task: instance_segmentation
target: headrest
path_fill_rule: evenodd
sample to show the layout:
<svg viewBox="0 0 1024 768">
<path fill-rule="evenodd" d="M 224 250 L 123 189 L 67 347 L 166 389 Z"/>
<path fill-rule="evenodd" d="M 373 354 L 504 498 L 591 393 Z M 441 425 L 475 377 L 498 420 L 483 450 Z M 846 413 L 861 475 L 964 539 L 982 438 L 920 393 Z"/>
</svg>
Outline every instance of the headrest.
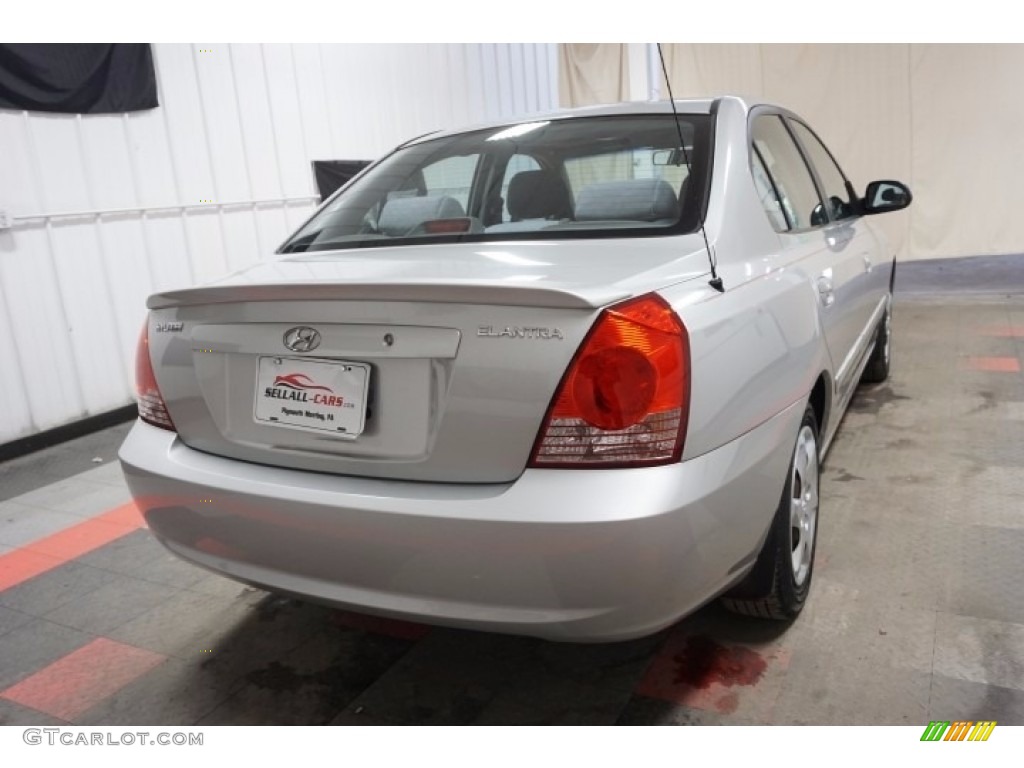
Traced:
<svg viewBox="0 0 1024 768">
<path fill-rule="evenodd" d="M 557 173 L 547 170 L 521 171 L 513 176 L 509 185 L 507 205 L 512 222 L 527 219 L 558 219 L 570 217 L 571 212 L 571 203 L 569 191 L 563 179 Z"/>
<path fill-rule="evenodd" d="M 677 219 L 680 214 L 679 202 L 671 185 L 662 179 L 636 179 L 598 183 L 587 186 L 580 191 L 576 204 L 575 217 L 577 221 L 613 220 L 652 221 L 663 219 Z"/>
</svg>

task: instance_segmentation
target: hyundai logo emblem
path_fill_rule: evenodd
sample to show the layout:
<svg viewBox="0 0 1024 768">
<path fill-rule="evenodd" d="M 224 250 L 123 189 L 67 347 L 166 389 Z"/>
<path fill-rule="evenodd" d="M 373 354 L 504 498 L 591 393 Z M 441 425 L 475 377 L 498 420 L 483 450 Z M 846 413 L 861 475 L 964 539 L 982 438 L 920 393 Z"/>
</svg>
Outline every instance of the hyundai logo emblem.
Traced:
<svg viewBox="0 0 1024 768">
<path fill-rule="evenodd" d="M 315 328 L 304 326 L 299 326 L 290 329 L 284 334 L 283 341 L 285 346 L 290 350 L 297 352 L 308 352 L 314 350 L 320 345 L 321 339 L 320 333 Z"/>
</svg>

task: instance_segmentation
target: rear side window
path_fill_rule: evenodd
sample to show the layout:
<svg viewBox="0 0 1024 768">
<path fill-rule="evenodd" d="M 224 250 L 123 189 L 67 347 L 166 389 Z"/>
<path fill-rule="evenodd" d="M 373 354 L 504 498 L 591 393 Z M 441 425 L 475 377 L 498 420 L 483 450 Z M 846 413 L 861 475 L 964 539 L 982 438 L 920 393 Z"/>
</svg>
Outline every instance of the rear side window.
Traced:
<svg viewBox="0 0 1024 768">
<path fill-rule="evenodd" d="M 812 176 L 804 159 L 779 116 L 775 115 L 763 115 L 754 118 L 752 130 L 754 148 L 772 182 L 780 204 L 791 229 L 800 230 L 824 224 L 826 220 L 820 198 Z"/>
<path fill-rule="evenodd" d="M 825 146 L 807 126 L 795 120 L 790 120 L 789 123 L 806 152 L 819 177 L 829 202 L 828 207 L 833 220 L 849 218 L 856 214 L 848 194 L 846 177 Z"/>
<path fill-rule="evenodd" d="M 765 211 L 775 230 L 781 232 L 787 231 L 790 227 L 783 206 L 773 182 L 764 166 L 759 153 L 755 148 L 752 159 L 752 167 L 753 177 L 758 196 Z"/>
</svg>

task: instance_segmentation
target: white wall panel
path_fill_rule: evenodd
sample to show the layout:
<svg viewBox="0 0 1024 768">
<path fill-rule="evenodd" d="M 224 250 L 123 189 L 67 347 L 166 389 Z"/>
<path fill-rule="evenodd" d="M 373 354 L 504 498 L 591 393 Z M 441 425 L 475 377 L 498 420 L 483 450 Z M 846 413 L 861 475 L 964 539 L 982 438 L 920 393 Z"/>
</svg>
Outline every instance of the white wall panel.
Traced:
<svg viewBox="0 0 1024 768">
<path fill-rule="evenodd" d="M 91 208 L 122 208 L 136 205 L 136 199 L 129 146 L 124 138 L 123 115 L 96 115 L 85 119 L 76 115 L 75 126 L 79 141 L 78 162 L 82 165 L 86 186 L 85 192 Z"/>
<path fill-rule="evenodd" d="M 260 57 L 271 120 L 269 128 L 272 141 L 276 136 L 285 138 L 275 142 L 275 159 L 278 165 L 279 179 L 275 193 L 284 196 L 299 196 L 315 194 L 315 186 L 312 175 L 309 171 L 309 153 L 300 97 L 297 85 L 292 46 L 276 44 L 260 46 Z"/>
<path fill-rule="evenodd" d="M 298 45 L 289 47 L 293 65 L 294 88 L 299 104 L 299 115 L 302 127 L 306 152 L 305 159 L 336 157 L 332 145 L 332 126 L 327 107 L 326 90 L 322 60 L 321 45 Z"/>
<path fill-rule="evenodd" d="M 485 100 L 479 58 L 478 45 L 463 45 L 446 47 L 448 55 L 447 68 L 452 75 L 450 82 L 450 105 L 452 112 L 452 120 L 464 125 L 484 120 L 484 108 Z"/>
<path fill-rule="evenodd" d="M 83 414 L 84 408 L 77 373 L 77 367 L 63 299 L 64 288 L 54 269 L 48 234 L 44 226 L 18 232 L 19 244 L 31 250 L 38 257 L 16 263 L 7 249 L 0 250 L 0 280 L 9 317 L 0 315 L 0 322 L 11 323 L 0 336 L 9 336 L 18 354 L 13 361 L 25 385 L 23 406 L 27 409 L 32 426 L 37 429 L 53 426 L 54 402 L 66 413 Z M 0 416 L 0 423 L 5 427 L 10 412 L 6 408 Z M 10 239 L 9 233 L 2 238 Z"/>
<path fill-rule="evenodd" d="M 115 322 L 109 275 L 105 265 L 101 239 L 102 226 L 82 226 L 71 219 L 54 222 L 51 232 L 55 266 L 63 287 L 62 296 L 76 369 L 75 375 L 81 387 L 83 405 L 86 413 L 99 413 L 121 405 L 130 397 L 131 391 L 126 377 L 127 369 L 123 362 L 130 351 L 121 347 Z"/>
<path fill-rule="evenodd" d="M 131 164 L 132 177 L 131 192 L 141 206 L 157 206 L 165 204 L 170 200 L 181 199 L 180 183 L 177 177 L 173 154 L 168 137 L 166 107 L 154 110 L 121 115 L 123 134 L 122 144 L 128 149 L 128 158 Z"/>
<path fill-rule="evenodd" d="M 152 292 L 197 284 L 272 257 L 274 249 L 314 210 L 316 193 L 310 163 L 318 159 L 374 159 L 405 139 L 437 130 L 557 107 L 557 52 L 554 45 L 203 45 L 155 44 L 160 108 L 126 115 L 70 116 L 0 110 L 0 208 L 15 218 L 15 227 L 0 234 L 0 443 L 130 403 L 136 343 L 145 312 L 144 299 Z"/>
<path fill-rule="evenodd" d="M 10 428 L 23 433 L 31 432 L 35 428 L 27 393 L 27 383 L 24 379 L 22 370 L 14 364 L 0 365 L 0 408 L 6 414 Z M 14 361 L 19 359 L 19 349 L 12 334 L 0 334 L 0 360 Z M 0 324 L 13 328 L 12 311 L 0 284 Z"/>
<path fill-rule="evenodd" d="M 278 147 L 278 139 L 283 144 L 297 144 L 298 136 L 294 134 L 275 134 L 261 50 L 258 44 L 228 46 L 229 79 L 225 84 L 227 90 L 233 97 L 233 102 L 228 104 L 229 98 L 223 98 L 238 126 L 241 142 L 238 146 L 242 153 L 243 173 L 230 174 L 246 181 L 247 189 L 231 193 L 222 189 L 225 199 L 239 199 L 246 195 L 251 199 L 263 199 L 280 196 L 283 186 Z M 247 158 L 260 157 L 259 163 L 249 163 Z"/>
<path fill-rule="evenodd" d="M 130 384 L 134 377 L 134 349 L 146 310 L 137 300 L 139 296 L 153 291 L 154 279 L 150 264 L 151 254 L 146 242 L 148 227 L 141 222 L 140 217 L 123 215 L 105 218 L 102 223 L 102 247 L 106 269 L 104 275 L 112 299 L 111 306 L 119 348 L 122 352 L 121 361 L 124 380 Z"/>
<path fill-rule="evenodd" d="M 199 89 L 195 71 L 192 46 L 178 45 L 155 45 L 154 51 L 158 75 L 158 84 L 161 107 L 147 113 L 136 113 L 140 116 L 159 114 L 165 123 L 165 139 L 176 181 L 174 190 L 177 201 L 192 203 L 204 198 L 213 190 L 213 182 Z M 163 204 L 162 198 L 157 204 Z"/>
</svg>

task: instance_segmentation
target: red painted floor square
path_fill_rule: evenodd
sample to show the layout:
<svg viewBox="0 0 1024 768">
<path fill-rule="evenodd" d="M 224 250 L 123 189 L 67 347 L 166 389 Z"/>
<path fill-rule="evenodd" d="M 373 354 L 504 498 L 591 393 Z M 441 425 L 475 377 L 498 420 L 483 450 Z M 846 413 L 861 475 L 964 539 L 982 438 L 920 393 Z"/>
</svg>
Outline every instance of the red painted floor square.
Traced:
<svg viewBox="0 0 1024 768">
<path fill-rule="evenodd" d="M 128 502 L 101 514 L 96 519 L 101 520 L 106 523 L 114 524 L 123 526 L 131 530 L 135 530 L 141 527 L 145 527 L 145 521 L 135 502 Z"/>
<path fill-rule="evenodd" d="M 130 532 L 126 526 L 109 523 L 99 518 L 93 518 L 26 545 L 26 549 L 68 561 L 100 547 Z"/>
<path fill-rule="evenodd" d="M 1020 372 L 1020 361 L 1015 357 L 969 357 L 962 359 L 962 367 L 970 370 L 990 372 Z"/>
<path fill-rule="evenodd" d="M 143 526 L 144 522 L 134 503 L 130 502 L 32 542 L 11 552 L 0 555 L 0 591 L 6 590 L 107 544 Z"/>
<path fill-rule="evenodd" d="M 98 638 L 0 693 L 0 697 L 61 719 L 70 721 L 161 663 L 166 656 L 104 638 Z"/>
<path fill-rule="evenodd" d="M 60 558 L 26 549 L 18 549 L 0 556 L 0 591 L 3 591 L 61 565 L 64 561 Z"/>
</svg>

